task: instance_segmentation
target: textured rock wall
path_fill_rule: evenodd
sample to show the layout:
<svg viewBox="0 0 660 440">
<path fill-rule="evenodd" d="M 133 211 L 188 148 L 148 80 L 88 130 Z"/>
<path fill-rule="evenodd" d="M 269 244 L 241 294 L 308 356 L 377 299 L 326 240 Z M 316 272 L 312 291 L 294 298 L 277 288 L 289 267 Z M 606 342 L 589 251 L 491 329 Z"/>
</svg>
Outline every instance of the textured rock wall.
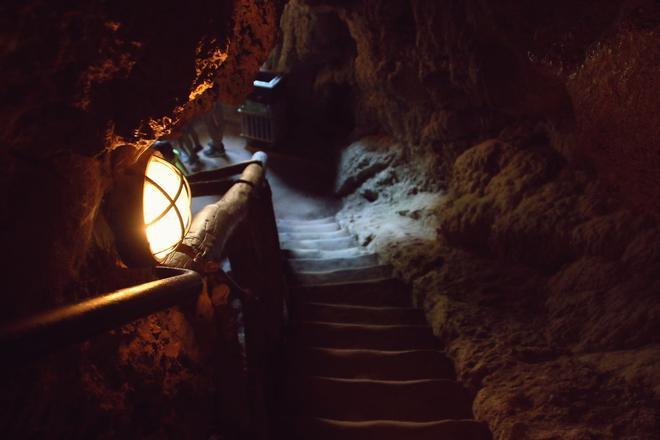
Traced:
<svg viewBox="0 0 660 440">
<path fill-rule="evenodd" d="M 112 185 L 113 167 L 108 152 L 120 144 L 134 145 L 137 152 L 160 134 L 176 129 L 219 97 L 234 104 L 250 91 L 252 78 L 274 43 L 278 6 L 274 2 L 241 1 L 219 3 L 202 1 L 184 5 L 161 5 L 157 2 L 147 2 L 138 7 L 129 2 L 53 5 L 38 1 L 2 5 L 2 76 L 5 85 L 0 103 L 2 145 L 0 153 L 7 170 L 2 176 L 2 240 L 7 246 L 9 272 L 27 292 L 51 292 L 43 295 L 56 299 L 78 275 L 88 256 L 102 196 Z M 7 300 L 3 312 L 12 313 L 19 302 Z M 29 277 L 35 266 L 45 268 L 39 277 Z"/>
<path fill-rule="evenodd" d="M 658 313 L 660 228 L 653 218 L 634 214 L 615 199 L 604 196 L 590 177 L 567 166 L 553 149 L 533 143 L 525 147 L 498 139 L 487 140 L 465 151 L 455 162 L 447 191 L 433 189 L 434 168 L 428 156 L 410 160 L 401 153 L 401 145 L 389 138 L 369 137 L 352 144 L 344 153 L 338 186 L 350 192 L 337 218 L 363 243 L 393 265 L 401 277 L 412 283 L 415 303 L 426 310 L 428 319 L 454 359 L 459 378 L 476 393 L 474 409 L 476 417 L 489 423 L 497 438 L 655 438 L 657 429 L 660 377 L 656 365 L 660 357 Z"/>
<path fill-rule="evenodd" d="M 582 166 L 597 166 L 613 191 L 620 191 L 622 198 L 658 216 L 655 187 L 650 181 L 660 168 L 654 148 L 659 127 L 646 116 L 657 111 L 657 56 L 657 2 L 638 0 L 536 2 L 532 5 L 516 0 L 495 3 L 484 0 L 433 2 L 400 0 L 387 2 L 374 0 L 338 2 L 295 0 L 288 3 L 281 20 L 283 40 L 270 59 L 271 67 L 291 73 L 296 78 L 292 93 L 302 97 L 295 106 L 318 109 L 306 115 L 328 112 L 352 116 L 352 137 L 382 131 L 411 146 L 432 146 L 450 162 L 477 139 L 492 137 L 514 121 L 548 121 L 564 135 L 578 136 L 577 141 L 558 140 L 555 145 L 567 160 L 576 160 Z M 330 117 L 315 121 L 314 129 L 328 132 L 337 128 Z M 343 102 L 327 104 L 328 94 Z M 300 130 L 309 125 L 303 113 Z M 328 32 L 337 36 L 330 40 Z"/>
<path fill-rule="evenodd" d="M 172 2 L 134 1 L 53 2 L 37 1 L 4 1 L 0 7 L 0 75 L 3 85 L 0 95 L 0 160 L 5 168 L 0 175 L 0 241 L 3 246 L 3 288 L 0 294 L 0 320 L 152 279 L 149 271 L 127 270 L 119 261 L 101 213 L 104 195 L 111 190 L 117 167 L 110 154 L 117 145 L 131 145 L 136 155 L 159 135 L 175 130 L 218 99 L 236 105 L 250 92 L 254 75 L 266 58 L 276 38 L 281 2 L 252 0 Z M 218 431 L 217 356 L 202 336 L 214 333 L 212 307 L 201 303 L 195 312 L 171 310 L 149 317 L 39 362 L 5 374 L 0 385 L 0 425 L 6 438 L 205 438 Z"/>
<path fill-rule="evenodd" d="M 475 393 L 474 415 L 489 423 L 497 439 L 657 438 L 660 433 L 658 410 L 660 406 L 659 341 L 660 237 L 657 176 L 660 169 L 657 113 L 660 63 L 655 55 L 660 37 L 660 7 L 652 1 L 492 2 L 479 0 L 434 2 L 361 0 L 338 4 L 320 1 L 292 1 L 284 15 L 300 14 L 310 21 L 318 14 L 339 16 L 355 42 L 355 57 L 332 71 L 342 71 L 351 90 L 354 119 L 353 142 L 341 152 L 337 191 L 345 200 L 338 217 L 369 248 L 394 265 L 401 277 L 413 283 L 414 297 L 456 361 L 458 375 Z M 299 33 L 287 40 L 288 22 L 283 18 L 284 47 L 306 54 L 307 59 L 322 59 L 324 51 Z M 303 60 L 279 56 L 290 70 L 302 69 Z M 317 75 L 309 96 L 322 87 L 324 75 Z"/>
<path fill-rule="evenodd" d="M 280 22 L 282 37 L 266 64 L 271 70 L 287 73 L 287 96 L 289 120 L 291 125 L 289 147 L 302 146 L 306 151 L 317 149 L 342 138 L 354 127 L 353 108 L 354 104 L 353 87 L 353 59 L 356 53 L 355 44 L 345 24 L 339 16 L 337 10 L 329 6 L 312 7 L 301 0 L 292 0 L 285 5 Z"/>
</svg>

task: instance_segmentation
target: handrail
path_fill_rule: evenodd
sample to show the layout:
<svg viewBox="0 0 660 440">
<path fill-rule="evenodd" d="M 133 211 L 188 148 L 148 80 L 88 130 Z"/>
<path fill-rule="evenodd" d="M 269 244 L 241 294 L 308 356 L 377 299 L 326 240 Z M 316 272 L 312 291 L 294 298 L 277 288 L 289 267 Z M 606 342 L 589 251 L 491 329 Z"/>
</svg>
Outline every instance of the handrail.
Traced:
<svg viewBox="0 0 660 440">
<path fill-rule="evenodd" d="M 72 304 L 58 307 L 0 326 L 0 346 L 5 354 L 10 353 L 17 358 L 22 359 L 52 351 L 65 345 L 82 341 L 92 336 L 131 322 L 139 318 L 189 300 L 193 301 L 202 289 L 202 278 L 198 273 L 188 270 L 161 266 L 156 268 L 156 273 L 161 279 L 122 289 Z"/>
<path fill-rule="evenodd" d="M 239 179 L 233 177 L 217 180 L 202 181 L 194 182 L 190 182 L 191 193 L 193 197 L 216 195 L 226 193 Z"/>
<path fill-rule="evenodd" d="M 218 379 L 220 405 L 231 410 L 220 414 L 223 421 L 242 438 L 267 438 L 270 423 L 267 409 L 274 406 L 277 393 L 278 371 L 288 293 L 282 265 L 277 229 L 270 190 L 265 174 L 266 154 L 259 152 L 253 155 L 252 159 L 219 172 L 205 175 L 190 186 L 208 190 L 221 188 L 227 190 L 218 202 L 208 205 L 196 215 L 182 244 L 162 262 L 168 267 L 157 267 L 157 274 L 164 278 L 52 309 L 0 327 L 0 350 L 8 360 L 0 364 L 1 369 L 18 368 L 23 360 L 28 360 L 125 324 L 172 306 L 191 304 L 190 312 L 202 292 L 208 293 L 214 308 L 213 319 L 218 321 L 227 314 L 227 303 L 214 301 L 213 292 L 219 282 L 229 288 L 228 298 L 236 298 L 241 305 L 240 320 L 244 337 L 240 339 L 238 327 L 228 336 L 225 326 L 234 324 L 216 322 L 216 339 L 227 343 L 215 344 L 217 358 L 231 365 L 231 380 L 238 381 L 239 385 L 226 386 L 226 378 Z M 227 257 L 231 264 L 231 277 L 217 272 L 220 259 Z M 242 354 L 233 350 L 233 344 L 243 345 Z M 198 331 L 209 331 L 209 326 L 199 326 Z M 202 289 L 205 282 L 210 289 Z M 235 178 L 240 169 L 240 177 Z"/>
<path fill-rule="evenodd" d="M 68 344 L 80 342 L 92 336 L 128 323 L 137 319 L 195 298 L 202 291 L 202 278 L 191 264 L 183 264 L 175 258 L 164 262 L 169 267 L 159 266 L 155 271 L 161 279 L 122 289 L 68 305 L 64 305 L 0 325 L 0 349 L 4 353 L 11 353 L 17 360 L 49 352 Z M 219 202 L 204 209 L 201 213 L 208 213 L 209 207 L 217 207 L 220 203 L 222 211 L 228 204 L 234 208 L 219 215 L 215 224 L 218 229 L 215 233 L 220 239 L 212 243 L 205 239 L 204 249 L 208 250 L 209 245 L 217 247 L 211 250 L 215 254 L 221 253 L 231 234 L 245 216 L 248 202 L 254 188 L 250 184 L 257 185 L 262 182 L 264 175 L 263 167 L 267 159 L 266 153 L 258 152 L 253 155 L 252 160 L 228 167 L 230 171 L 216 174 L 234 175 L 237 169 L 244 168 L 239 182 L 244 184 L 233 184 Z M 201 214 L 194 219 L 191 232 L 195 231 L 195 224 L 206 223 L 208 219 Z M 190 241 L 190 233 L 185 237 Z"/>
<path fill-rule="evenodd" d="M 230 184 L 231 186 L 225 193 L 221 200 L 202 209 L 194 218 L 190 229 L 179 248 L 165 258 L 165 264 L 169 266 L 193 269 L 199 269 L 200 262 L 222 253 L 234 231 L 247 215 L 250 200 L 260 188 L 265 179 L 264 165 L 268 159 L 264 152 L 257 152 L 252 156 L 252 160 L 241 164 L 246 165 L 239 179 L 229 182 L 220 180 L 215 182 L 224 185 Z M 214 182 L 205 183 L 212 186 Z"/>
<path fill-rule="evenodd" d="M 267 155 L 263 152 L 258 152 L 254 153 L 251 159 L 226 166 L 218 169 L 193 173 L 187 176 L 187 178 L 190 184 L 198 182 L 204 182 L 222 180 L 232 176 L 243 172 L 249 165 L 256 164 L 266 165 Z"/>
</svg>

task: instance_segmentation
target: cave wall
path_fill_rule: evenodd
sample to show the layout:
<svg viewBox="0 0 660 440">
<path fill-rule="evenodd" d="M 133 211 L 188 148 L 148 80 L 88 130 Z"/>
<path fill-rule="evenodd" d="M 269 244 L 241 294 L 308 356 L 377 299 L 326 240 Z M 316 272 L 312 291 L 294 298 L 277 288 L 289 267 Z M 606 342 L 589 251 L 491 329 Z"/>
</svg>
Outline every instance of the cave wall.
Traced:
<svg viewBox="0 0 660 440">
<path fill-rule="evenodd" d="M 2 240 L 7 246 L 9 283 L 18 285 L 36 300 L 31 304 L 5 296 L 19 293 L 14 287 L 5 294 L 3 313 L 15 314 L 20 306 L 29 308 L 59 299 L 72 284 L 80 284 L 81 270 L 93 255 L 94 236 L 102 196 L 111 190 L 117 164 L 112 163 L 110 152 L 119 145 L 133 146 L 137 154 L 159 136 L 176 131 L 190 119 L 209 108 L 218 99 L 231 104 L 239 103 L 252 90 L 252 78 L 270 51 L 277 35 L 275 26 L 280 7 L 278 3 L 241 0 L 234 2 L 196 2 L 184 5 L 146 2 L 139 7 L 130 2 L 49 5 L 45 2 L 10 2 L 3 6 L 2 57 L 4 87 L 0 105 L 2 146 L 0 152 L 8 171 L 2 174 Z M 30 276 L 35 267 L 44 268 L 38 277 Z"/>
<path fill-rule="evenodd" d="M 289 2 L 281 21 L 283 40 L 275 65 L 294 73 L 315 65 L 301 89 L 310 101 L 339 82 L 349 87 L 354 127 L 340 155 L 337 193 L 345 198 L 338 219 L 364 244 L 394 266 L 400 276 L 412 284 L 415 303 L 426 310 L 429 321 L 455 361 L 459 378 L 475 392 L 474 415 L 488 422 L 497 439 L 656 438 L 659 434 L 658 411 L 660 401 L 659 346 L 660 232 L 658 221 L 659 132 L 658 113 L 660 22 L 660 6 L 653 1 L 489 2 L 484 0 L 435 2 L 370 0 L 334 2 L 296 0 Z M 329 15 L 340 19 L 354 41 L 355 57 L 340 64 L 323 65 L 325 46 L 316 44 L 309 22 Z"/>
<path fill-rule="evenodd" d="M 656 94 L 657 6 L 653 1 L 633 0 L 525 3 L 513 0 L 495 3 L 484 0 L 450 1 L 437 4 L 421 1 L 353 1 L 333 2 L 294 0 L 288 2 L 280 22 L 284 39 L 271 56 L 269 66 L 304 80 L 295 80 L 292 94 L 304 97 L 303 106 L 321 106 L 320 113 L 351 107 L 349 114 L 353 117 L 351 138 L 382 131 L 411 146 L 432 147 L 451 162 L 477 139 L 494 136 L 513 123 L 545 121 L 564 135 L 552 144 L 566 159 L 599 169 L 599 175 L 608 181 L 611 191 L 621 191 L 620 197 L 644 210 L 659 215 L 657 196 L 650 181 L 660 167 L 653 146 L 660 127 L 644 116 L 658 111 Z M 325 105 L 327 96 L 338 88 L 345 90 L 342 105 Z M 337 127 L 317 121 L 316 128 L 330 130 Z M 304 131 L 307 121 L 302 114 L 303 123 L 294 126 Z M 578 139 L 563 139 L 570 134 Z"/>
<path fill-rule="evenodd" d="M 3 287 L 0 297 L 0 321 L 152 279 L 152 271 L 126 268 L 120 261 L 103 215 L 103 198 L 113 189 L 114 177 L 122 165 L 111 154 L 118 146 L 126 145 L 135 157 L 160 136 L 172 133 L 219 100 L 236 106 L 251 91 L 253 78 L 274 44 L 282 5 L 280 1 L 260 0 L 169 2 L 91 1 L 51 2 L 36 0 L 3 2 L 0 6 L 0 77 L 3 83 L 0 101 L 0 184 L 0 239 L 3 245 Z M 16 369 L 7 357 L 0 383 L 0 425 L 5 438 L 205 438 L 222 432 L 218 410 L 219 360 L 209 336 L 215 334 L 214 308 L 203 298 L 189 310 L 170 309 Z"/>
<path fill-rule="evenodd" d="M 336 141 L 343 141 L 346 134 L 354 128 L 354 80 L 353 63 L 356 53 L 355 43 L 345 23 L 338 14 L 337 10 L 330 6 L 313 7 L 301 1 L 293 0 L 285 5 L 280 21 L 281 39 L 266 62 L 266 66 L 271 70 L 286 74 L 286 97 L 289 126 L 287 145 L 289 149 L 300 147 L 304 150 L 323 150 Z"/>
</svg>

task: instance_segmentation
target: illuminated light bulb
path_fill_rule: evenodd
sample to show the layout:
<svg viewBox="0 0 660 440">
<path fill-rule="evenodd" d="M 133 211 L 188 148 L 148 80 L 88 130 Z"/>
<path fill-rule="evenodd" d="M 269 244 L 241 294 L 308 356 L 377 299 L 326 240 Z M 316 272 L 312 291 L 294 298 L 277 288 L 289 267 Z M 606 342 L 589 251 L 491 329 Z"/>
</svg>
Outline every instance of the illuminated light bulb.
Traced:
<svg viewBox="0 0 660 440">
<path fill-rule="evenodd" d="M 191 220 L 191 193 L 190 188 L 185 178 L 177 168 L 157 155 L 151 155 L 146 167 L 143 194 L 143 218 L 146 236 L 152 254 L 157 262 L 162 262 L 181 242 L 190 228 Z"/>
<path fill-rule="evenodd" d="M 192 222 L 191 203 L 191 190 L 185 177 L 180 170 L 163 158 L 160 152 L 151 149 L 136 158 L 134 147 L 124 146 L 113 150 L 111 159 L 113 163 L 118 164 L 113 187 L 104 202 L 103 211 L 114 236 L 117 250 L 124 264 L 130 267 L 151 267 L 163 262 L 168 255 L 175 250 L 188 232 Z"/>
</svg>

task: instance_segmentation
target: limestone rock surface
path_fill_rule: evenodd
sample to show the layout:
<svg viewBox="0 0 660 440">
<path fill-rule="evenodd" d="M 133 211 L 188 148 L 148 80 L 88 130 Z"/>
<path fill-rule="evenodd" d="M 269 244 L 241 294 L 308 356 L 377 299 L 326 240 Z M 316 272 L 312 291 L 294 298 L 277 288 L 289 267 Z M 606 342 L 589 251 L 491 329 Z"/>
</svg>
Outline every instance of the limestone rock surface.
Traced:
<svg viewBox="0 0 660 440">
<path fill-rule="evenodd" d="M 455 360 L 458 377 L 478 394 L 473 408 L 478 419 L 488 421 L 497 438 L 652 438 L 657 429 L 658 375 L 653 365 L 660 353 L 658 317 L 660 307 L 658 302 L 657 241 L 639 242 L 658 235 L 658 227 L 652 218 L 639 217 L 608 199 L 575 174 L 550 151 L 516 147 L 497 138 L 474 146 L 457 158 L 447 192 L 425 192 L 419 162 L 396 163 L 364 181 L 355 165 L 343 168 L 342 181 L 358 180 L 364 182 L 344 199 L 344 206 L 337 217 L 357 237 L 360 242 L 396 268 L 400 277 L 412 283 L 415 303 L 426 310 L 427 317 Z M 352 144 L 345 152 L 365 147 L 365 157 L 369 157 L 370 138 Z M 382 163 L 398 145 L 393 141 L 373 163 Z M 380 179 L 379 175 L 400 174 L 396 182 Z M 365 190 L 378 196 L 373 200 L 364 197 Z"/>
<path fill-rule="evenodd" d="M 459 376 L 477 393 L 474 409 L 477 418 L 488 422 L 496 439 L 658 438 L 658 367 L 652 367 L 659 354 L 658 304 L 660 253 L 656 175 L 658 143 L 656 112 L 658 83 L 656 51 L 660 26 L 660 7 L 653 1 L 595 1 L 489 2 L 480 0 L 435 2 L 361 0 L 340 3 L 308 0 L 289 3 L 291 13 L 302 9 L 307 16 L 335 14 L 348 30 L 355 47 L 355 56 L 334 67 L 350 90 L 354 127 L 341 151 L 337 190 L 345 202 L 337 218 L 365 245 L 394 267 L 401 278 L 413 283 L 415 299 L 454 358 Z M 285 37 L 282 44 L 306 48 L 304 56 L 319 59 L 325 52 Z M 320 84 L 327 76 L 313 75 Z"/>
</svg>

